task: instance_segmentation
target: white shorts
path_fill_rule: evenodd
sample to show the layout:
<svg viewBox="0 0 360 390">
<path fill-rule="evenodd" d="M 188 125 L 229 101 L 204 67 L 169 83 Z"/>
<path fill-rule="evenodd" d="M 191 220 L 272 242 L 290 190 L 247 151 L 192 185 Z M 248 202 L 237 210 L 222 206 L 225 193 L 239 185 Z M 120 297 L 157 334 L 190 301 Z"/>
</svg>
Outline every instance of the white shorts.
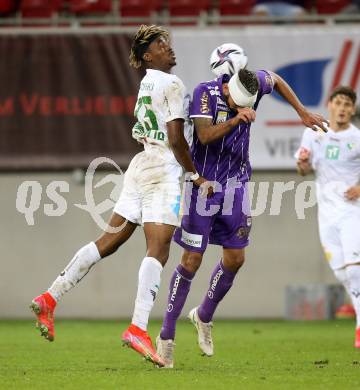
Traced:
<svg viewBox="0 0 360 390">
<path fill-rule="evenodd" d="M 358 213 L 353 213 L 355 214 L 344 216 L 335 223 L 329 224 L 319 224 L 320 239 L 325 253 L 325 256 L 329 263 L 330 267 L 334 270 L 340 269 L 348 265 L 358 263 L 360 262 L 360 235 L 359 231 L 360 227 L 360 217 Z"/>
<path fill-rule="evenodd" d="M 182 173 L 182 167 L 172 164 L 167 164 L 161 157 L 147 154 L 145 151 L 136 155 L 132 160 L 125 174 L 123 188 L 119 198 L 114 208 L 114 212 L 132 222 L 141 225 L 147 222 L 162 223 L 175 226 L 179 226 L 179 214 L 181 190 L 180 181 Z"/>
</svg>

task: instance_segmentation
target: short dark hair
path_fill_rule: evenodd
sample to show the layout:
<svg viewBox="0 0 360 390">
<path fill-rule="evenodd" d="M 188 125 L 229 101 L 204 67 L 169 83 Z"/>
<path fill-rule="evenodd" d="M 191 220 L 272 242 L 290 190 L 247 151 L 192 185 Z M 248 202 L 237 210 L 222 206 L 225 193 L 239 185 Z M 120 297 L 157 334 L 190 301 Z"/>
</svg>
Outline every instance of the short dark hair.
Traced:
<svg viewBox="0 0 360 390">
<path fill-rule="evenodd" d="M 250 94 L 254 95 L 258 92 L 259 86 L 259 82 L 257 77 L 256 72 L 251 71 L 246 69 L 240 69 L 238 73 L 239 80 Z"/>
<path fill-rule="evenodd" d="M 143 56 L 147 49 L 150 44 L 156 39 L 161 36 L 162 36 L 168 39 L 169 35 L 168 31 L 161 27 L 156 25 L 141 25 L 140 27 L 134 36 L 130 53 L 129 60 L 130 66 L 136 68 L 140 68 L 143 62 Z"/>
<path fill-rule="evenodd" d="M 351 87 L 347 86 L 339 86 L 333 90 L 329 98 L 329 101 L 331 101 L 338 95 L 344 95 L 350 98 L 353 104 L 357 103 L 356 102 L 357 97 L 356 93 Z"/>
</svg>

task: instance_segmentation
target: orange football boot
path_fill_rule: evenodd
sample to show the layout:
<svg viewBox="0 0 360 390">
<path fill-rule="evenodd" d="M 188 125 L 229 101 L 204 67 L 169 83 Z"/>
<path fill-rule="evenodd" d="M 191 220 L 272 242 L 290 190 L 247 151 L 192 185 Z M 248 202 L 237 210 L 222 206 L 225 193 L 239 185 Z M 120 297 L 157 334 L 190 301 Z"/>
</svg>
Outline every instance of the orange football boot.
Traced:
<svg viewBox="0 0 360 390">
<path fill-rule="evenodd" d="M 32 300 L 30 308 L 34 313 L 36 315 L 37 319 L 36 327 L 40 330 L 42 336 L 50 342 L 54 341 L 54 311 L 56 304 L 56 302 L 51 295 L 47 291 L 47 293 L 42 294 Z"/>
<path fill-rule="evenodd" d="M 147 332 L 132 324 L 131 324 L 128 329 L 123 332 L 122 336 L 122 340 L 123 344 L 131 348 L 143 356 L 147 360 L 152 362 L 159 367 L 163 367 L 165 364 L 163 360 L 157 353 L 153 346 L 151 339 Z"/>
</svg>

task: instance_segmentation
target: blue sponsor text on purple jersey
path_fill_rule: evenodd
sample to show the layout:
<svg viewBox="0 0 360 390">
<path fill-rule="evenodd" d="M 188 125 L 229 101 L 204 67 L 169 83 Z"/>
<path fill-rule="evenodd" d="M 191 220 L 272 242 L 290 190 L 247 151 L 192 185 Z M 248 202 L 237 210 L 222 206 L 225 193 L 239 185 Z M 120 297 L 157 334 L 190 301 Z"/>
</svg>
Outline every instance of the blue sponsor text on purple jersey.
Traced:
<svg viewBox="0 0 360 390">
<path fill-rule="evenodd" d="M 191 152 L 194 164 L 199 174 L 203 176 L 208 180 L 216 180 L 224 186 L 230 178 L 234 178 L 238 181 L 249 181 L 251 174 L 251 167 L 249 159 L 249 148 L 250 130 L 251 124 L 241 124 L 232 129 L 227 135 L 207 145 L 202 145 L 197 136 L 195 128 Z M 223 75 L 214 80 L 201 83 L 195 88 L 190 109 L 190 118 L 202 117 L 212 119 L 212 124 L 215 125 L 223 122 L 235 116 L 236 112 L 232 111 L 227 105 L 222 89 L 223 83 L 229 82 L 229 75 Z M 257 99 L 253 109 L 256 110 L 263 95 L 271 93 L 273 89 L 273 81 L 270 73 L 264 70 L 256 71 L 259 82 L 259 89 Z"/>
</svg>

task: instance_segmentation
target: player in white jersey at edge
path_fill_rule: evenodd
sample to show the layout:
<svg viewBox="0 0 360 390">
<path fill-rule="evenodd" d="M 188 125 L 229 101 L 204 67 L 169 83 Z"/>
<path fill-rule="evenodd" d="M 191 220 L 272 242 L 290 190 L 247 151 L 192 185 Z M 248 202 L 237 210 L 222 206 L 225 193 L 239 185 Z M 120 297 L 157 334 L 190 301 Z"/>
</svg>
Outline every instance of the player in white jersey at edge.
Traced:
<svg viewBox="0 0 360 390">
<path fill-rule="evenodd" d="M 330 127 L 327 133 L 314 132 L 310 129 L 305 130 L 300 147 L 296 154 L 298 173 L 303 176 L 314 170 L 316 177 L 316 181 L 318 208 L 318 218 L 320 238 L 326 257 L 336 277 L 344 286 L 352 301 L 356 314 L 355 348 L 360 348 L 360 130 L 351 124 L 351 119 L 355 112 L 356 94 L 350 87 L 340 86 L 333 91 L 328 101 L 328 110 L 330 117 Z"/>
<path fill-rule="evenodd" d="M 98 261 L 116 251 L 132 234 L 138 225 L 143 225 L 147 247 L 146 255 L 141 264 L 138 277 L 138 287 L 132 323 L 122 336 L 123 342 L 157 365 L 163 366 L 163 362 L 156 352 L 147 331 L 149 315 L 159 288 L 161 272 L 168 258 L 171 239 L 175 228 L 178 224 L 178 216 L 180 196 L 180 181 L 183 171 L 188 172 L 190 179 L 198 186 L 205 182 L 197 173 L 191 160 L 188 144 L 184 136 L 184 120 L 186 116 L 184 108 L 185 88 L 181 80 L 169 72 L 176 64 L 176 59 L 170 43 L 168 32 L 160 27 L 141 25 L 134 38 L 130 54 L 130 65 L 135 68 L 146 67 L 146 74 L 141 82 L 135 112 L 138 122 L 132 135 L 144 144 L 144 150 L 133 158 L 125 175 L 123 189 L 109 222 L 109 227 L 116 228 L 116 232 L 108 228 L 97 240 L 82 247 L 45 293 L 35 298 L 32 302 L 31 307 L 37 317 L 38 325 L 42 335 L 49 341 L 54 341 L 54 309 L 61 297 L 81 280 Z"/>
</svg>

